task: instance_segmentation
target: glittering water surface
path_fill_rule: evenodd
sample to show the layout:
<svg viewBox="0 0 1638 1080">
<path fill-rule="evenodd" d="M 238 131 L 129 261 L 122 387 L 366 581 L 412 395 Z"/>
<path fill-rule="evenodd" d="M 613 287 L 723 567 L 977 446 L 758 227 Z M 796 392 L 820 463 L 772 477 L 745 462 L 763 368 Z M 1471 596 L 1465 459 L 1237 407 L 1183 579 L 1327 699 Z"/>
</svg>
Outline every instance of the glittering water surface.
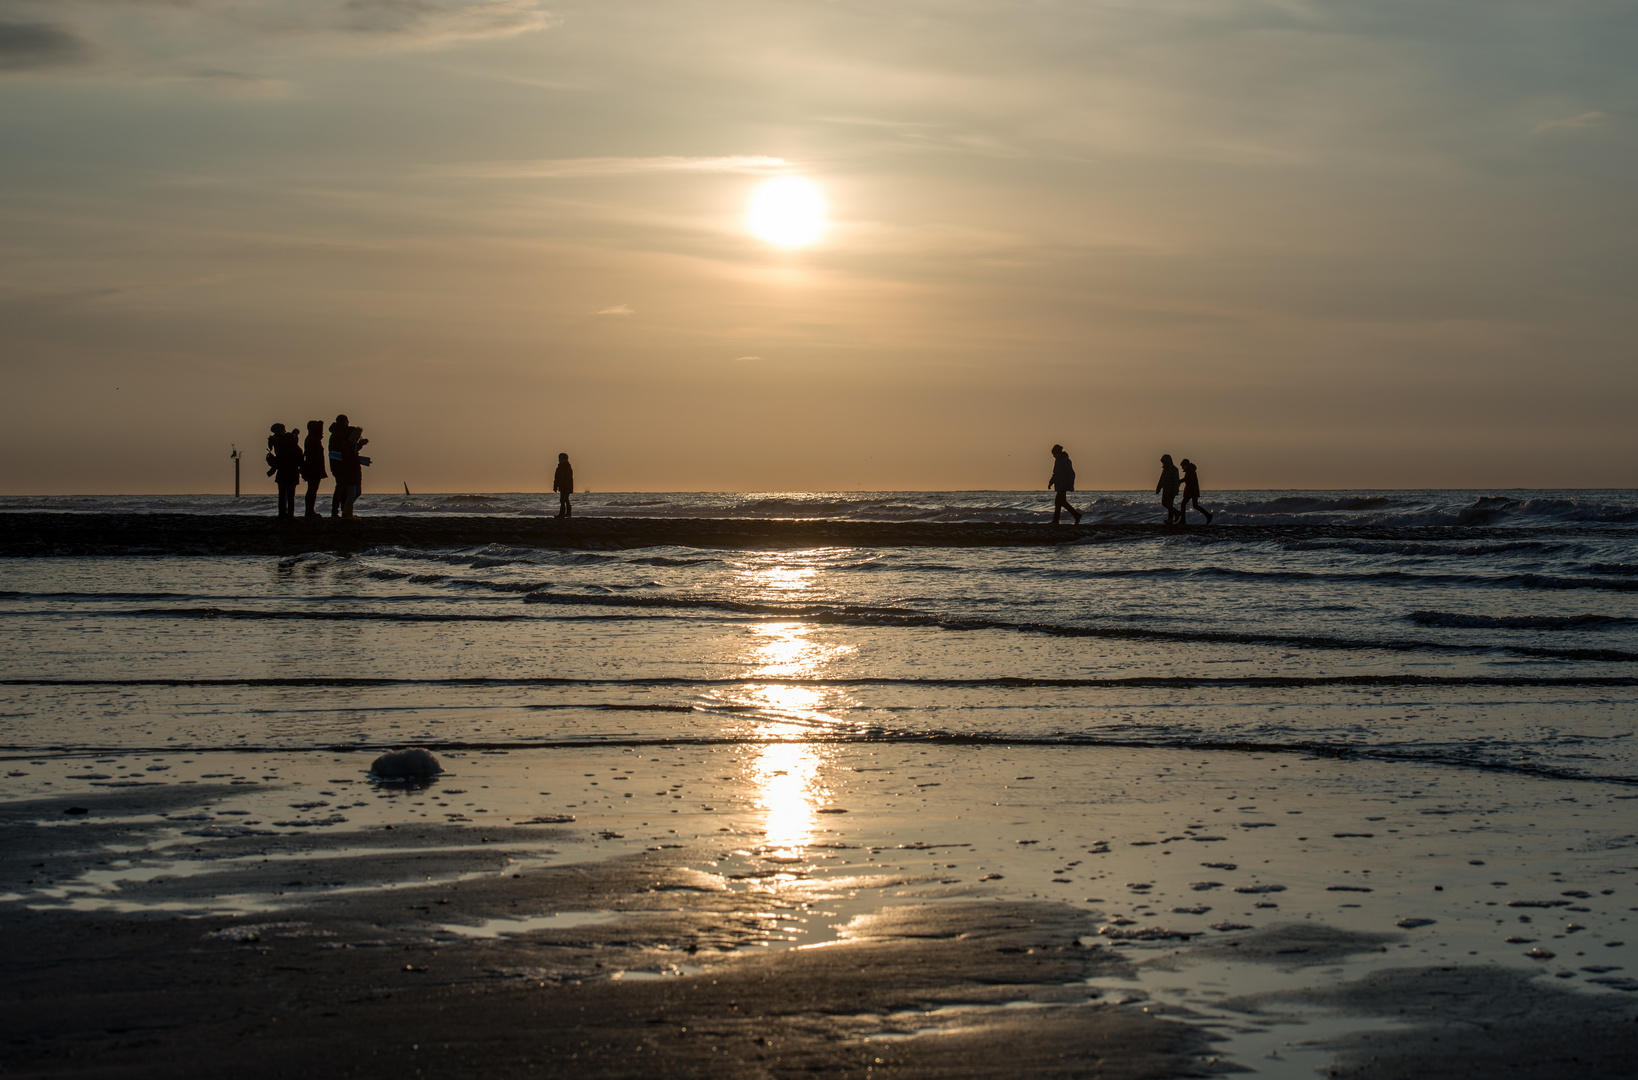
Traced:
<svg viewBox="0 0 1638 1080">
<path fill-rule="evenodd" d="M 1638 525 L 1620 521 L 1638 502 L 1610 493 L 1542 493 L 1511 501 L 1470 493 L 1298 494 L 1262 501 L 1322 517 L 1399 515 L 1409 507 L 1537 506 L 1536 525 L 1362 539 L 1348 520 L 1289 539 L 1237 539 L 1232 527 L 1041 548 L 561 551 L 491 546 L 449 550 L 380 548 L 349 557 L 319 550 L 292 558 L 66 558 L 1 562 L 0 633 L 7 642 L 0 741 L 12 748 L 380 744 L 408 741 L 493 743 L 786 738 L 1101 741 L 1318 750 L 1610 780 L 1635 777 L 1633 699 L 1638 673 Z M 1000 500 L 924 495 L 953 513 Z M 704 497 L 623 497 L 637 508 Z M 717 507 L 756 504 L 757 496 L 715 496 Z"/>
</svg>

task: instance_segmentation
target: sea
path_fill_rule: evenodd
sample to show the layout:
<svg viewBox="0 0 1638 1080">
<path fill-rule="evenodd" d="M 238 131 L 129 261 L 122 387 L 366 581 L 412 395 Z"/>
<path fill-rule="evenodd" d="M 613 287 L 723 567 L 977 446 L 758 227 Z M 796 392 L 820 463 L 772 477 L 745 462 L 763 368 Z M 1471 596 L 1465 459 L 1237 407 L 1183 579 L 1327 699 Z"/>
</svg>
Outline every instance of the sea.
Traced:
<svg viewBox="0 0 1638 1080">
<path fill-rule="evenodd" d="M 342 551 L 316 526 L 311 550 L 289 557 L 147 556 L 0 560 L 0 749 L 15 755 L 403 746 L 484 748 L 803 741 L 1164 747 L 1414 762 L 1451 770 L 1487 770 L 1619 786 L 1638 783 L 1638 491 L 1542 491 L 1228 491 L 1209 495 L 1214 524 L 1086 537 L 1053 546 L 586 551 L 491 545 Z M 1050 493 L 981 491 L 829 493 L 594 493 L 575 496 L 578 517 L 817 519 L 959 523 L 1049 521 Z M 273 513 L 273 496 L 0 497 L 0 513 Z M 551 516 L 551 494 L 364 495 L 360 515 Z M 1087 523 L 1159 523 L 1163 513 L 1149 493 L 1077 492 Z"/>
</svg>

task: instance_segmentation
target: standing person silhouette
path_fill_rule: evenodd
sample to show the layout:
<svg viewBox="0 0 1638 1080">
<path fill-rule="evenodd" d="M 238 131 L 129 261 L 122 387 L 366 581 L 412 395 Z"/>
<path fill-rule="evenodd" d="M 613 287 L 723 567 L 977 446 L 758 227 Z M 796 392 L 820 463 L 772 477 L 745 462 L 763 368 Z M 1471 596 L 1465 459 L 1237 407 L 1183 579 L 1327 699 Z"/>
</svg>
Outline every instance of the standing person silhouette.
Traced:
<svg viewBox="0 0 1638 1080">
<path fill-rule="evenodd" d="M 565 518 L 572 516 L 571 497 L 574 491 L 574 482 L 572 466 L 566 453 L 559 453 L 553 481 L 552 491 L 559 493 L 560 503 L 558 517 Z"/>
<path fill-rule="evenodd" d="M 1075 524 L 1079 524 L 1082 514 L 1067 502 L 1067 493 L 1074 491 L 1075 473 L 1070 457 L 1061 445 L 1056 444 L 1050 449 L 1055 461 L 1052 475 L 1048 486 L 1056 491 L 1052 523 L 1056 525 L 1060 524 L 1061 511 L 1066 510 L 1072 515 Z"/>
<path fill-rule="evenodd" d="M 268 442 L 269 452 L 266 457 L 269 475 L 274 476 L 278 490 L 278 517 L 294 519 L 295 489 L 300 479 L 302 466 L 302 453 L 296 432 L 286 430 L 284 425 L 276 423 L 271 426 Z"/>
<path fill-rule="evenodd" d="M 1163 468 L 1155 490 L 1161 496 L 1167 511 L 1166 525 L 1171 525 L 1180 519 L 1180 514 L 1173 504 L 1178 491 L 1180 479 L 1178 470 L 1173 463 L 1172 457 L 1167 453 L 1160 458 Z"/>
<path fill-rule="evenodd" d="M 335 478 L 330 517 L 340 517 L 347 502 L 347 493 L 345 475 L 345 464 L 346 450 L 349 440 L 348 430 L 349 420 L 346 414 L 339 414 L 329 427 L 328 456 L 331 472 Z"/>
<path fill-rule="evenodd" d="M 1210 524 L 1213 517 L 1212 513 L 1199 504 L 1200 491 L 1196 465 L 1186 458 L 1180 463 L 1183 476 L 1182 498 L 1178 510 L 1179 522 L 1186 525 L 1186 514 L 1191 501 L 1197 510 L 1205 516 L 1206 524 Z"/>
<path fill-rule="evenodd" d="M 329 476 L 325 466 L 326 452 L 324 441 L 324 425 L 322 420 L 311 420 L 306 424 L 307 434 L 303 447 L 303 460 L 301 475 L 307 482 L 305 497 L 305 516 L 310 518 L 323 516 L 316 511 L 316 499 L 321 481 Z"/>
<path fill-rule="evenodd" d="M 348 493 L 342 509 L 343 516 L 349 518 L 354 517 L 354 505 L 360 496 L 362 489 L 362 467 L 369 465 L 372 460 L 360 453 L 370 440 L 363 438 L 362 427 L 352 426 L 347 429 L 348 442 L 346 455 L 344 459 L 347 471 Z"/>
<path fill-rule="evenodd" d="M 329 428 L 328 454 L 335 479 L 335 490 L 332 500 L 331 516 L 352 518 L 354 504 L 361 493 L 362 475 L 361 468 L 370 461 L 360 456 L 360 451 L 369 441 L 362 438 L 362 428 L 349 426 L 347 414 L 340 414 Z"/>
</svg>

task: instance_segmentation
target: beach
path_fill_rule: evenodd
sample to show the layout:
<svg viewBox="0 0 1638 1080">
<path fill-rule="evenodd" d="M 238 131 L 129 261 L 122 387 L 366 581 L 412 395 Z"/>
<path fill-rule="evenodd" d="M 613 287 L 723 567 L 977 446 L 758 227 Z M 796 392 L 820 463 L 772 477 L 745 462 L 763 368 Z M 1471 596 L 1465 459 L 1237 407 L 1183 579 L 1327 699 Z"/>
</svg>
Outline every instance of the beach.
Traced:
<svg viewBox="0 0 1638 1080">
<path fill-rule="evenodd" d="M 798 1076 L 1627 1076 L 1638 1041 L 1638 752 L 1638 614 L 1630 496 L 1562 492 L 1498 503 L 1485 493 L 1382 494 L 1278 507 L 1247 495 L 1212 529 L 1164 530 L 1114 511 L 1078 529 L 1003 517 L 1002 492 L 938 510 L 954 520 L 874 521 L 860 499 L 829 520 L 714 516 L 714 504 L 676 499 L 674 517 L 591 515 L 571 522 L 424 512 L 289 526 L 162 505 L 118 515 L 26 507 L 5 511 L 0 817 L 4 817 L 5 1069 L 21 1075 L 331 1075 Z M 425 746 L 445 771 L 420 783 L 386 782 L 369 772 L 379 753 Z"/>
</svg>

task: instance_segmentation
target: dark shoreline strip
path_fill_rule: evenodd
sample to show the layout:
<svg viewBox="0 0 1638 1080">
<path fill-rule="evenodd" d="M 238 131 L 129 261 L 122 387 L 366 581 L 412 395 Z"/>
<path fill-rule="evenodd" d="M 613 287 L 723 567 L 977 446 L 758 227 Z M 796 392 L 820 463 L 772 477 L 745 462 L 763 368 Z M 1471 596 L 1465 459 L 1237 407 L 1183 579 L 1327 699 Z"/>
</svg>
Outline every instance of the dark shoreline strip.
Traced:
<svg viewBox="0 0 1638 1080">
<path fill-rule="evenodd" d="M 326 753 L 375 753 L 408 747 L 447 752 L 461 751 L 503 753 L 524 750 L 571 750 L 617 748 L 765 746 L 775 744 L 850 745 L 911 744 L 938 746 L 1067 749 L 1138 749 L 1259 754 L 1292 754 L 1349 761 L 1374 761 L 1450 767 L 1565 781 L 1599 783 L 1638 787 L 1638 776 L 1603 776 L 1575 772 L 1527 762 L 1484 761 L 1395 749 L 1310 743 L 1258 743 L 1241 740 L 1121 739 L 1090 737 L 1021 737 L 1004 735 L 898 732 L 869 732 L 846 736 L 818 735 L 784 740 L 739 736 L 660 737 L 624 736 L 570 740 L 468 741 L 423 741 L 295 746 L 268 745 L 209 747 L 194 746 L 34 748 L 0 745 L 0 754 L 23 758 L 49 754 L 67 757 L 122 755 L 233 753 L 257 754 Z"/>
<path fill-rule="evenodd" d="M 489 545 L 588 550 L 617 550 L 667 546 L 736 550 L 772 550 L 837 547 L 959 547 L 1030 546 L 1188 536 L 1205 540 L 1272 541 L 1342 538 L 1353 540 L 1457 540 L 1513 538 L 1539 539 L 1554 533 L 1552 527 L 1496 528 L 1465 526 L 1367 526 L 1351 523 L 1170 527 L 1158 524 L 1051 525 L 1034 523 L 904 522 L 722 518 L 683 519 L 627 518 L 546 518 L 381 516 L 354 519 L 282 522 L 263 516 L 240 515 L 29 512 L 0 514 L 0 557 L 36 557 L 128 555 L 294 555 L 317 551 L 358 552 L 378 547 L 453 548 Z M 1580 537 L 1599 530 L 1579 521 L 1573 529 Z"/>
<path fill-rule="evenodd" d="M 0 686 L 63 687 L 379 687 L 412 686 L 668 687 L 770 685 L 813 687 L 906 686 L 970 688 L 1179 688 L 1204 687 L 1291 688 L 1337 686 L 1388 687 L 1638 687 L 1638 676 L 1442 676 L 1390 675 L 1194 677 L 1176 676 L 1136 676 L 1112 678 L 1044 678 L 1003 676 L 988 678 L 902 678 L 871 676 L 837 678 L 660 676 L 629 679 L 546 677 L 462 677 L 434 678 L 348 677 L 186 678 L 3 678 Z"/>
</svg>

